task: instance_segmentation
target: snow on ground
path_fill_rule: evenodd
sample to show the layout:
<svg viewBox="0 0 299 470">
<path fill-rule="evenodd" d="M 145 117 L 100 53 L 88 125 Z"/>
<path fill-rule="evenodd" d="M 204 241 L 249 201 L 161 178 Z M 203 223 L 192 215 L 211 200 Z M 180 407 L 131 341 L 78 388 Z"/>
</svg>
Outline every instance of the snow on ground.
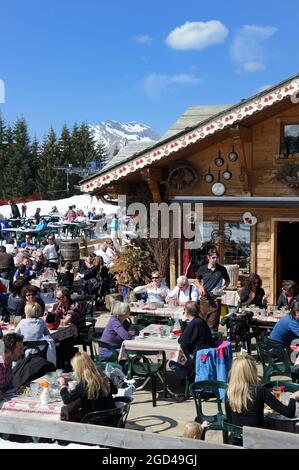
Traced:
<svg viewBox="0 0 299 470">
<path fill-rule="evenodd" d="M 33 216 L 35 212 L 36 208 L 41 208 L 41 214 L 46 215 L 50 212 L 52 207 L 56 205 L 60 213 L 65 214 L 71 205 L 76 205 L 76 209 L 83 209 L 86 215 L 89 210 L 93 207 L 96 207 L 97 211 L 101 206 L 106 214 L 113 214 L 117 211 L 117 207 L 110 204 L 105 204 L 95 198 L 88 195 L 78 195 L 67 198 L 56 200 L 43 200 L 37 201 L 27 202 L 27 216 Z M 9 204 L 4 206 L 0 206 L 0 218 L 2 218 L 1 215 L 5 218 L 10 217 L 11 211 Z M 21 214 L 21 203 L 17 203 L 18 206 Z"/>
</svg>

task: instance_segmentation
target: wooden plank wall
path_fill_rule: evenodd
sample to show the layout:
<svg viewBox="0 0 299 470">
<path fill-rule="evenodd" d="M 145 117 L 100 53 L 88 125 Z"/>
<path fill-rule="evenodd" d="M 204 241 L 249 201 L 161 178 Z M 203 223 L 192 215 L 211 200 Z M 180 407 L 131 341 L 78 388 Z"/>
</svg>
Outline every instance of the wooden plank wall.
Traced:
<svg viewBox="0 0 299 470">
<path fill-rule="evenodd" d="M 270 216 L 262 216 L 257 225 L 256 236 L 256 271 L 263 280 L 263 287 L 266 293 L 271 293 L 271 286 L 273 270 L 271 266 L 271 220 Z"/>
</svg>

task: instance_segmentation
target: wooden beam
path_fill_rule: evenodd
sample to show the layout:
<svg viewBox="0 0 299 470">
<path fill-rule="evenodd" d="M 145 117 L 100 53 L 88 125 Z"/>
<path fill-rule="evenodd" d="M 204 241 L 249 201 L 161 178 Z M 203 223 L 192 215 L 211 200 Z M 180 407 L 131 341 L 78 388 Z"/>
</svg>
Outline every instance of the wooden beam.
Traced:
<svg viewBox="0 0 299 470">
<path fill-rule="evenodd" d="M 287 432 L 283 432 L 275 430 L 264 429 L 260 428 L 247 427 L 243 426 L 243 447 L 250 449 L 299 449 L 299 435 L 296 433 Z"/>
<path fill-rule="evenodd" d="M 162 202 L 162 196 L 161 198 L 160 188 L 158 182 L 155 180 L 148 179 L 147 182 L 149 188 L 151 192 L 153 200 L 155 203 L 159 203 Z"/>
<path fill-rule="evenodd" d="M 36 419 L 29 417 L 24 418 L 16 417 L 12 418 L 3 414 L 0 421 L 0 433 L 42 437 L 103 446 L 105 448 L 109 447 L 131 449 L 193 449 L 221 449 L 237 448 L 234 446 L 212 443 L 200 440 L 174 437 L 159 434 L 112 427 L 62 421 L 50 422 L 41 418 Z"/>
<path fill-rule="evenodd" d="M 239 158 L 240 170 L 239 179 L 242 184 L 243 192 L 248 195 L 252 195 L 252 179 L 251 175 L 252 163 L 252 129 L 244 126 L 234 126 L 231 130 L 232 138 L 238 142 L 241 148 L 241 152 L 239 154 Z"/>
</svg>

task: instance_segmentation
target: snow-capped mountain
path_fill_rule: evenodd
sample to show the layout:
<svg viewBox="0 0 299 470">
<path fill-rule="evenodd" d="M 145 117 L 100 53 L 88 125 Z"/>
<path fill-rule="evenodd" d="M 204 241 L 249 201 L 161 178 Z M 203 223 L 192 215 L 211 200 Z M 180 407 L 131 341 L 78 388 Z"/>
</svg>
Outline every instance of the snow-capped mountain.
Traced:
<svg viewBox="0 0 299 470">
<path fill-rule="evenodd" d="M 102 141 L 106 148 L 109 155 L 112 156 L 115 149 L 116 148 L 120 149 L 130 142 L 145 141 L 156 141 L 160 139 L 159 134 L 150 127 L 144 124 L 134 121 L 126 123 L 112 120 L 101 121 L 98 125 L 92 126 L 91 124 L 90 128 L 95 141 L 96 142 Z"/>
</svg>

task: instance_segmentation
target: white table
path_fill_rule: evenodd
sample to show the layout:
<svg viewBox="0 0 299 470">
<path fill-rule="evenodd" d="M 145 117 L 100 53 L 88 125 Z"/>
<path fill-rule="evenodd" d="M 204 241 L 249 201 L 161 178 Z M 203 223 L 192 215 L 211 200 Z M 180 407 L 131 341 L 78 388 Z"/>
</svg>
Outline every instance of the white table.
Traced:
<svg viewBox="0 0 299 470">
<path fill-rule="evenodd" d="M 184 311 L 184 306 L 180 306 L 176 307 L 166 305 L 163 307 L 158 308 L 156 307 L 151 307 L 149 303 L 142 306 L 138 305 L 138 302 L 133 302 L 130 307 L 131 314 L 136 315 L 142 315 L 158 317 L 175 318 L 180 318 Z"/>
</svg>

